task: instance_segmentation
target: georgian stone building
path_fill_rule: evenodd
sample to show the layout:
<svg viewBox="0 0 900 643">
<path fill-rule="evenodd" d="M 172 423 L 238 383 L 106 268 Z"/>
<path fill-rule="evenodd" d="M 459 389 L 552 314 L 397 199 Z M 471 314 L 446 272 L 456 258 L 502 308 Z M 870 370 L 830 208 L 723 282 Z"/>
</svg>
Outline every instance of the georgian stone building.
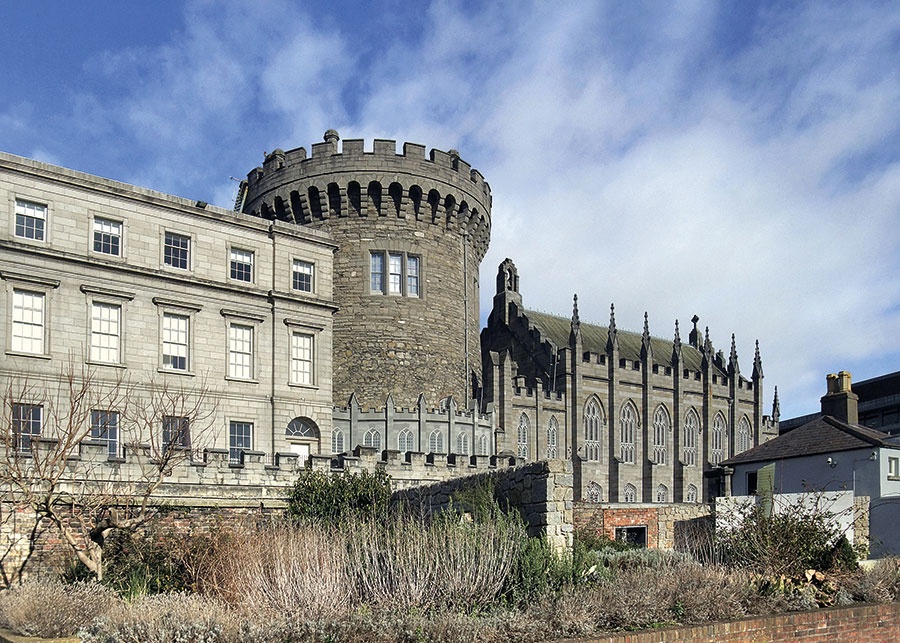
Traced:
<svg viewBox="0 0 900 643">
<path fill-rule="evenodd" d="M 677 320 L 671 341 L 651 336 L 646 313 L 642 334 L 618 330 L 613 307 L 607 327 L 580 322 L 576 298 L 570 319 L 525 309 L 514 263 L 508 259 L 499 266 L 494 304 L 482 336 L 484 384 L 483 404 L 493 406 L 497 424 L 497 448 L 527 459 L 566 458 L 573 462 L 576 498 L 596 502 L 641 503 L 700 502 L 720 494 L 722 478 L 716 472 L 720 462 L 777 435 L 777 422 L 762 414 L 763 373 L 758 344 L 749 379 L 741 373 L 733 337 L 728 358 L 714 348 L 707 331 L 701 335 L 696 315 L 687 342 L 682 343 Z"/>
</svg>

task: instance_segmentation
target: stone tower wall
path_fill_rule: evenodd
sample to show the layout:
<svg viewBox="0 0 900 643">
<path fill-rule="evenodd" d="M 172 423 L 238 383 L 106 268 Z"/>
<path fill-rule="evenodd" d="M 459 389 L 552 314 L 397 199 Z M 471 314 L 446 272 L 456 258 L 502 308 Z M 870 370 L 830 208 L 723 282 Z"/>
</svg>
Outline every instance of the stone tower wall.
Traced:
<svg viewBox="0 0 900 643">
<path fill-rule="evenodd" d="M 395 141 L 375 139 L 373 152 L 365 152 L 362 140 L 345 140 L 340 149 L 338 133 L 328 130 L 324 143 L 314 144 L 309 158 L 304 148 L 269 153 L 263 166 L 249 174 L 236 206 L 247 213 L 329 231 L 338 246 L 334 259 L 334 298 L 340 308 L 334 318 L 334 404 L 344 406 L 354 392 L 362 406 L 381 404 L 390 393 L 398 405 L 413 406 L 421 393 L 432 403 L 451 395 L 463 400 L 470 399 L 470 374 L 482 380 L 479 335 L 479 266 L 489 244 L 491 195 L 487 182 L 455 153 L 432 150 L 427 157 L 423 146 L 405 143 L 402 154 L 397 154 Z M 419 295 L 373 293 L 370 269 L 372 252 L 392 254 L 408 257 L 419 259 Z M 403 290 L 408 286 L 404 272 Z"/>
</svg>

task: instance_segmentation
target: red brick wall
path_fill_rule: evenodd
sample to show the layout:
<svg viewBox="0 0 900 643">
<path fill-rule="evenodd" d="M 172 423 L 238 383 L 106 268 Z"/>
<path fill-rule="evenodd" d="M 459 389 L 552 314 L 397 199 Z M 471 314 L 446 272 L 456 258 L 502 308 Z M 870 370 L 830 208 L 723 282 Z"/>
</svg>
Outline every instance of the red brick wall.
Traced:
<svg viewBox="0 0 900 643">
<path fill-rule="evenodd" d="M 746 643 L 790 641 L 813 643 L 895 643 L 900 637 L 900 603 L 865 605 L 842 608 L 831 608 L 805 612 L 799 612 L 698 626 L 660 629 L 592 638 L 579 639 L 576 643 L 683 643 L 715 641 L 721 643 Z"/>
</svg>

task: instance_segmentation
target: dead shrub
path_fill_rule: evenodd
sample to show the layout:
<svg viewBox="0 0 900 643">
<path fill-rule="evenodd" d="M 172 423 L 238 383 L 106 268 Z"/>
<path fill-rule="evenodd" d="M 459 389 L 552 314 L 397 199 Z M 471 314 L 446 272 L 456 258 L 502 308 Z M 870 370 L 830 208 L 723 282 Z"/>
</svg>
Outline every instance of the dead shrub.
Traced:
<svg viewBox="0 0 900 643">
<path fill-rule="evenodd" d="M 0 624 L 14 632 L 22 635 L 48 638 L 71 637 L 81 628 L 114 609 L 119 603 L 119 599 L 112 590 L 95 582 L 82 582 L 67 584 L 57 579 L 37 578 L 0 593 Z"/>
</svg>

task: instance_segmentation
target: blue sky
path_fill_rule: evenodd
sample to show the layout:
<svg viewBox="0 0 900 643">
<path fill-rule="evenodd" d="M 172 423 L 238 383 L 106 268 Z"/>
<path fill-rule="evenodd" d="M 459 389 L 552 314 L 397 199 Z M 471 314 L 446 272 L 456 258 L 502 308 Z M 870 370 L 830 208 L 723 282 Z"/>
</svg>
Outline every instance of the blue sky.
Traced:
<svg viewBox="0 0 900 643">
<path fill-rule="evenodd" d="M 900 5 L 895 3 L 763 2 L 435 2 L 391 0 L 368 2 L 18 2 L 0 0 L 3 93 L 0 97 L 0 150 L 228 207 L 237 184 L 272 148 L 308 147 L 332 127 L 346 138 L 391 138 L 459 152 L 490 181 L 494 195 L 492 246 L 482 266 L 482 316 L 487 314 L 497 265 L 507 256 L 517 263 L 526 307 L 568 315 L 576 292 L 582 319 L 605 324 L 614 301 L 619 328 L 639 330 L 647 310 L 652 334 L 671 338 L 676 318 L 685 333 L 695 312 L 726 355 L 734 332 L 742 369 L 750 374 L 755 340 L 759 340 L 765 368 L 767 407 L 778 384 L 784 418 L 817 410 L 827 373 L 846 368 L 859 380 L 900 369 Z"/>
</svg>

